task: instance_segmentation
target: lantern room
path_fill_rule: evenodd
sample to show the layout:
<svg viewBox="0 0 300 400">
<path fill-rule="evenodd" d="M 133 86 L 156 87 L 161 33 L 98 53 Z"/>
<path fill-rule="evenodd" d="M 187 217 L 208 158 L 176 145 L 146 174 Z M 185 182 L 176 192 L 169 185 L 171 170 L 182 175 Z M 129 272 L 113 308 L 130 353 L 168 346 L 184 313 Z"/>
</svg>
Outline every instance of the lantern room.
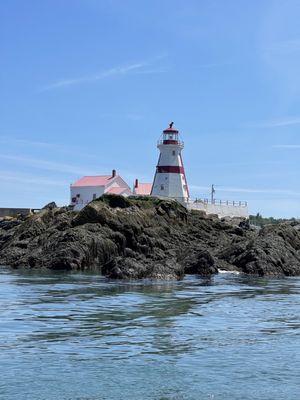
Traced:
<svg viewBox="0 0 300 400">
<path fill-rule="evenodd" d="M 179 138 L 179 134 L 178 130 L 173 127 L 174 123 L 175 122 L 171 122 L 169 125 L 169 127 L 163 131 L 163 144 L 178 144 Z"/>
</svg>

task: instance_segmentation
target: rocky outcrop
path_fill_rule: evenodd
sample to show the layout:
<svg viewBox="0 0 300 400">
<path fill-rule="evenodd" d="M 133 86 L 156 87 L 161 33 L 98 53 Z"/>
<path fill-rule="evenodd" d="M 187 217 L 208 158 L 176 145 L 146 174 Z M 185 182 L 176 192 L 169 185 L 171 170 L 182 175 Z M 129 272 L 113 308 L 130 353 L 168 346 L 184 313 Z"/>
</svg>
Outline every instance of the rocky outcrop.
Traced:
<svg viewBox="0 0 300 400">
<path fill-rule="evenodd" d="M 293 223 L 284 223 L 277 225 L 267 225 L 259 231 L 259 233 L 247 241 L 243 241 L 226 248 L 224 251 L 219 253 L 218 256 L 237 267 L 237 269 L 249 274 L 256 274 L 262 276 L 286 275 L 287 276 L 300 275 L 300 233 L 299 231 L 300 225 Z"/>
<path fill-rule="evenodd" d="M 237 226 L 238 221 L 223 221 L 196 211 L 189 212 L 177 202 L 144 197 L 140 198 L 130 199 L 119 196 L 105 195 L 86 206 L 82 211 L 76 213 L 66 208 L 58 208 L 54 203 L 50 203 L 37 214 L 28 216 L 24 221 L 14 220 L 0 222 L 0 264 L 18 268 L 22 267 L 58 270 L 92 270 L 99 271 L 110 278 L 131 279 L 149 278 L 158 279 L 180 279 L 186 274 L 210 275 L 217 273 L 219 269 L 236 270 L 250 274 L 274 276 L 279 275 L 300 275 L 300 237 L 299 226 L 295 223 L 267 226 L 259 231 L 253 230 L 245 220 Z"/>
</svg>

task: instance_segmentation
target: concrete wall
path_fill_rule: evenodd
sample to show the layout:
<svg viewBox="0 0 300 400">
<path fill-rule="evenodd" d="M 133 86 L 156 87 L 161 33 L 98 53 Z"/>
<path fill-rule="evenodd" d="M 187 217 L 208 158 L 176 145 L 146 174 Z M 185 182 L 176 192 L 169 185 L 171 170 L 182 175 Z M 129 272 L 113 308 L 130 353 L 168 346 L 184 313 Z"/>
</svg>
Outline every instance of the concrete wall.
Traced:
<svg viewBox="0 0 300 400">
<path fill-rule="evenodd" d="M 9 216 L 10 217 L 14 217 L 21 214 L 23 215 L 27 215 L 30 214 L 31 210 L 30 208 L 0 208 L 0 217 L 5 217 Z"/>
<path fill-rule="evenodd" d="M 220 218 L 225 217 L 235 217 L 248 218 L 249 214 L 247 205 L 236 205 L 218 204 L 214 204 L 202 202 L 192 203 L 194 202 L 189 202 L 186 207 L 190 210 L 198 210 L 206 212 L 206 214 L 217 214 Z"/>
</svg>

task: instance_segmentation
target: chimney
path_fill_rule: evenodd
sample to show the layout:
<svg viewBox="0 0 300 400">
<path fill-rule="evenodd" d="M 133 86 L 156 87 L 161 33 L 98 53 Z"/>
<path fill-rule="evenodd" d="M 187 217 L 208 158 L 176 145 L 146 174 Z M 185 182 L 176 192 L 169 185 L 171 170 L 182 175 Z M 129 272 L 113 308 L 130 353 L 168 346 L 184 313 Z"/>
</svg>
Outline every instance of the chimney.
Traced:
<svg viewBox="0 0 300 400">
<path fill-rule="evenodd" d="M 112 177 L 113 179 L 116 175 L 116 171 L 114 168 L 112 171 Z"/>
<path fill-rule="evenodd" d="M 133 187 L 138 188 L 139 183 L 137 178 L 136 180 L 135 178 L 135 186 Z"/>
</svg>

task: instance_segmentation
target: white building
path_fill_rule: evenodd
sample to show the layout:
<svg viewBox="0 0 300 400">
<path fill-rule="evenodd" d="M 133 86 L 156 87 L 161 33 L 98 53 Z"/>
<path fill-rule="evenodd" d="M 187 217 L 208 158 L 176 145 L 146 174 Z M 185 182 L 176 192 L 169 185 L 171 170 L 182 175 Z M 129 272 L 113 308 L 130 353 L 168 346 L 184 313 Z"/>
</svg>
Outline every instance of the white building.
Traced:
<svg viewBox="0 0 300 400">
<path fill-rule="evenodd" d="M 136 179 L 133 188 L 133 194 L 139 196 L 146 196 L 151 194 L 152 187 L 152 183 L 140 183 L 138 179 Z"/>
<path fill-rule="evenodd" d="M 71 205 L 74 206 L 74 210 L 80 210 L 86 205 L 93 200 L 99 197 L 105 193 L 116 194 L 126 196 L 132 195 L 130 188 L 124 180 L 113 170 L 111 175 L 85 176 L 81 178 L 70 186 Z"/>
<path fill-rule="evenodd" d="M 189 202 L 189 191 L 184 169 L 181 152 L 184 147 L 184 143 L 179 138 L 179 131 L 173 127 L 173 121 L 166 130 L 163 131 L 162 137 L 158 142 L 157 146 L 160 152 L 157 166 L 151 193 L 152 196 L 171 198 L 183 203 Z"/>
</svg>

